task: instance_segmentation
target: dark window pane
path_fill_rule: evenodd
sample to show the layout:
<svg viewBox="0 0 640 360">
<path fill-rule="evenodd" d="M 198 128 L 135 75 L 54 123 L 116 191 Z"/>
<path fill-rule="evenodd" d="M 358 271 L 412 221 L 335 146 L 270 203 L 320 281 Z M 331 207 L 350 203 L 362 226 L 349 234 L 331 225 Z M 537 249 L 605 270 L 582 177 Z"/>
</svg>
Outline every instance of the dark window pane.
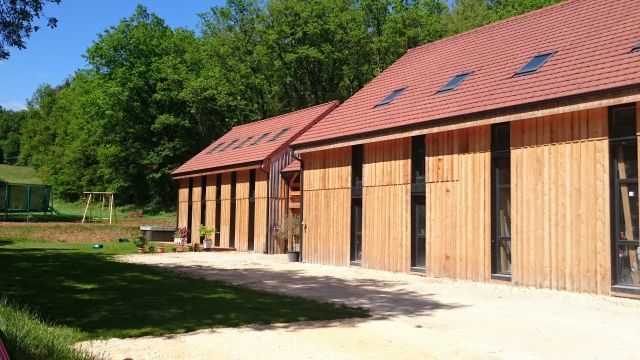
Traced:
<svg viewBox="0 0 640 360">
<path fill-rule="evenodd" d="M 405 88 L 401 88 L 393 91 L 388 95 L 381 101 L 374 107 L 378 107 L 383 106 L 389 104 L 393 101 L 401 94 L 405 91 Z"/>
<path fill-rule="evenodd" d="M 443 92 L 451 90 L 455 88 L 471 74 L 472 73 L 468 72 L 466 73 L 460 74 L 453 77 L 453 78 L 437 91 L 438 92 Z"/>
<path fill-rule="evenodd" d="M 269 135 L 270 135 L 270 132 L 268 132 L 261 135 L 261 136 L 254 141 L 251 145 L 256 145 L 262 141 L 263 139 Z"/>
<path fill-rule="evenodd" d="M 220 152 L 223 152 L 224 151 L 235 144 L 235 143 L 240 140 L 239 139 L 235 139 L 226 146 L 222 148 L 221 148 Z"/>
<path fill-rule="evenodd" d="M 363 145 L 354 145 L 352 148 L 352 187 L 362 187 L 362 178 L 363 156 Z"/>
<path fill-rule="evenodd" d="M 635 105 L 631 107 L 615 108 L 611 111 L 610 130 L 610 138 L 619 138 L 624 137 L 635 136 L 636 132 L 636 112 Z"/>
<path fill-rule="evenodd" d="M 504 124 L 496 124 L 492 126 L 491 149 L 495 151 L 505 151 L 510 149 L 510 123 Z"/>
<path fill-rule="evenodd" d="M 511 237 L 511 209 L 510 192 L 510 188 L 503 188 L 498 190 L 497 199 L 497 237 Z"/>
<path fill-rule="evenodd" d="M 208 151 L 207 154 L 210 154 L 219 148 L 226 143 L 223 142 L 221 143 L 220 143 L 215 146 Z"/>
<path fill-rule="evenodd" d="M 272 137 L 269 141 L 274 141 L 276 140 L 284 134 L 290 130 L 290 128 L 287 128 L 283 129 L 278 133 Z"/>
<path fill-rule="evenodd" d="M 425 135 L 420 136 L 416 136 L 412 138 L 412 183 L 425 183 Z"/>
<path fill-rule="evenodd" d="M 248 137 L 244 140 L 237 146 L 236 145 L 235 149 L 243 147 L 245 144 L 253 138 L 253 136 L 250 136 Z"/>
<path fill-rule="evenodd" d="M 555 52 L 546 53 L 534 56 L 533 58 L 520 69 L 516 73 L 515 75 L 520 75 L 529 74 L 534 72 L 538 70 L 549 58 L 555 54 Z"/>
<path fill-rule="evenodd" d="M 497 185 L 510 185 L 510 156 L 503 156 L 501 157 L 497 157 L 494 159 L 495 169 L 495 173 Z"/>
</svg>

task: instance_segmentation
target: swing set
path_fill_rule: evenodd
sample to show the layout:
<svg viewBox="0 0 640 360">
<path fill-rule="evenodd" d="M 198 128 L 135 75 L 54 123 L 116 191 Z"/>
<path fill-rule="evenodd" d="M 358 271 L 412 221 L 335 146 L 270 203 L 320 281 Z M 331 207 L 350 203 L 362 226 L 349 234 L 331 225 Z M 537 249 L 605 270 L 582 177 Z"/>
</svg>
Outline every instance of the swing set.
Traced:
<svg viewBox="0 0 640 360">
<path fill-rule="evenodd" d="M 117 223 L 117 214 L 115 211 L 115 192 L 84 192 L 83 194 L 86 204 L 82 220 L 82 224 L 86 221 L 90 222 L 94 219 L 92 216 L 92 210 L 94 205 L 100 205 L 97 220 L 100 221 L 109 219 L 109 224 Z M 105 206 L 108 206 L 108 218 L 103 218 L 103 214 L 105 211 Z"/>
</svg>

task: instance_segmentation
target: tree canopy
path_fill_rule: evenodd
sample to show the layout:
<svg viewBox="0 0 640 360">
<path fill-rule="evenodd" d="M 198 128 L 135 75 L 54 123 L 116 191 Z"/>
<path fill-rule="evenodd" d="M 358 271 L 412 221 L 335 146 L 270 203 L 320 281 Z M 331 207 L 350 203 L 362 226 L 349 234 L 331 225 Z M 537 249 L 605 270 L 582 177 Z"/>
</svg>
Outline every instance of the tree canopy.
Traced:
<svg viewBox="0 0 640 360">
<path fill-rule="evenodd" d="M 458 0 L 450 7 L 442 0 L 229 0 L 226 6 L 214 7 L 200 15 L 199 32 L 171 28 L 160 18 L 141 6 L 129 17 L 100 34 L 86 52 L 87 68 L 79 70 L 60 85 L 40 87 L 29 102 L 20 126 L 20 151 L 16 161 L 34 166 L 64 199 L 75 199 L 84 190 L 115 190 L 125 202 L 160 206 L 174 205 L 175 197 L 170 172 L 233 126 L 336 99 L 348 98 L 411 48 L 434 40 L 553 3 L 558 0 Z M 3 140 L 15 160 L 14 140 Z"/>
<path fill-rule="evenodd" d="M 18 49 L 23 49 L 26 47 L 25 42 L 30 36 L 32 32 L 40 30 L 40 26 L 33 23 L 42 17 L 46 22 L 46 27 L 55 28 L 57 25 L 57 19 L 53 17 L 46 17 L 43 13 L 43 7 L 48 3 L 60 4 L 61 0 L 0 0 L 0 60 L 4 60 L 10 57 L 9 48 L 14 47 Z"/>
</svg>

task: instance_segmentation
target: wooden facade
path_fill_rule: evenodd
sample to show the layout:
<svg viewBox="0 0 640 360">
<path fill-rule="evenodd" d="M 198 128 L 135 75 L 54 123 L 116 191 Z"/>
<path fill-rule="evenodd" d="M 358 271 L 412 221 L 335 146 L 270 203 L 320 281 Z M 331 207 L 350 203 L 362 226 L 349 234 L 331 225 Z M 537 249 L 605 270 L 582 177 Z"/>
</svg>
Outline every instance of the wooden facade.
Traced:
<svg viewBox="0 0 640 360">
<path fill-rule="evenodd" d="M 250 251 L 249 243 L 250 175 L 251 169 L 236 170 L 235 198 L 232 198 L 232 171 L 215 174 L 199 175 L 177 179 L 178 191 L 178 214 L 177 223 L 180 228 L 190 226 L 191 232 L 190 243 L 200 243 L 198 229 L 201 224 L 219 230 L 220 248 L 234 248 L 239 251 Z M 254 169 L 255 173 L 255 191 L 253 200 L 255 204 L 253 247 L 253 251 L 268 253 L 281 253 L 285 251 L 283 242 L 279 243 L 274 239 L 272 230 L 287 210 L 288 184 L 280 175 L 279 170 L 291 161 L 290 154 L 281 151 L 271 164 L 271 171 L 267 172 L 259 168 Z M 232 203 L 235 203 L 234 230 L 235 240 L 232 247 L 231 240 Z M 220 189 L 220 199 L 216 198 L 217 179 L 219 175 L 221 180 Z M 220 206 L 220 222 L 216 227 L 216 212 Z M 202 218 L 202 209 L 205 213 Z M 201 205 L 204 198 L 204 206 Z"/>
<path fill-rule="evenodd" d="M 602 107 L 509 122 L 510 152 L 511 283 L 544 288 L 604 294 L 612 292 L 612 237 L 610 181 L 609 108 Z M 491 124 L 426 134 L 425 175 L 426 217 L 426 275 L 478 281 L 492 281 L 492 135 Z M 362 201 L 362 267 L 399 272 L 411 272 L 411 179 L 412 143 L 409 137 L 363 144 Z M 303 152 L 303 262 L 345 266 L 350 265 L 352 146 Z M 631 272 L 637 277 L 638 270 L 631 259 Z M 640 130 L 640 106 L 636 106 L 637 122 Z M 636 256 L 635 249 L 629 249 L 630 257 Z"/>
</svg>

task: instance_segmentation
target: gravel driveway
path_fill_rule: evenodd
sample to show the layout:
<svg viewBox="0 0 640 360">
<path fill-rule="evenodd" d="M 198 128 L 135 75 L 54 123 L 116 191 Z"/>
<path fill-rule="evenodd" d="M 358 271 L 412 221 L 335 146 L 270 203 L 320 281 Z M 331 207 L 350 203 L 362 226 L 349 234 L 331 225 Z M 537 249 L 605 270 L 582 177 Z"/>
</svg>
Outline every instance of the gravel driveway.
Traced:
<svg viewBox="0 0 640 360">
<path fill-rule="evenodd" d="M 356 268 L 346 268 L 287 262 L 286 256 L 239 253 L 187 253 L 175 254 L 122 256 L 121 260 L 171 269 L 192 276 L 218 280 L 264 290 L 371 309 L 372 317 L 368 319 L 300 323 L 207 330 L 178 335 L 86 342 L 79 345 L 113 359 L 247 359 L 494 359 L 640 359 L 640 300 L 634 300 L 510 286 L 439 279 Z"/>
</svg>

